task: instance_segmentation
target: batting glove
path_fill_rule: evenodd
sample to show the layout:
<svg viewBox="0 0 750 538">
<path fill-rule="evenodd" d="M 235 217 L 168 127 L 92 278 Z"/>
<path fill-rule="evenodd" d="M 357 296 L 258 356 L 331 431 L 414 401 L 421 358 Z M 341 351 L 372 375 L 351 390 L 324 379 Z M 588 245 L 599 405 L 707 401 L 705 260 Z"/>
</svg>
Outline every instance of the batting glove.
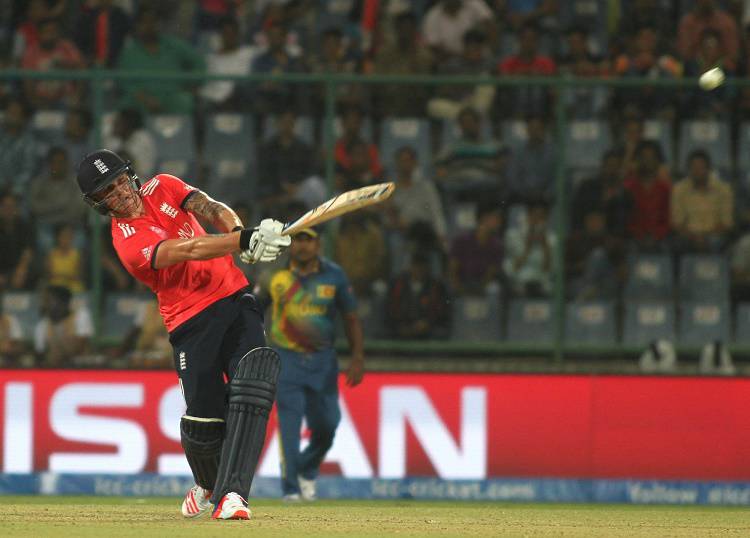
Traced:
<svg viewBox="0 0 750 538">
<path fill-rule="evenodd" d="M 251 230 L 249 229 L 242 230 L 240 237 L 240 246 L 242 250 L 240 257 L 241 261 L 245 263 L 251 264 L 259 262 L 270 262 L 276 260 L 280 255 L 282 250 L 291 244 L 291 238 L 281 234 L 285 224 L 272 219 L 264 219 L 258 226 Z"/>
</svg>

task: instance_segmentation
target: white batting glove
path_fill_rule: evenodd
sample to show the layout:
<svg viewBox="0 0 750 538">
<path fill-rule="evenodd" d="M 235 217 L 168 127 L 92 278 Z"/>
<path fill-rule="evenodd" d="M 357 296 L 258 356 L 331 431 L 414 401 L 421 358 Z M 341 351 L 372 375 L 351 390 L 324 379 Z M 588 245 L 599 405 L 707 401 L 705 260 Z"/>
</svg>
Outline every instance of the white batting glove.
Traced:
<svg viewBox="0 0 750 538">
<path fill-rule="evenodd" d="M 279 256 L 284 248 L 288 247 L 291 243 L 291 237 L 280 234 L 285 224 L 272 219 L 264 219 L 253 231 L 249 241 L 248 248 L 242 251 L 240 255 L 241 262 L 251 264 L 259 262 L 270 262 L 276 260 Z"/>
</svg>

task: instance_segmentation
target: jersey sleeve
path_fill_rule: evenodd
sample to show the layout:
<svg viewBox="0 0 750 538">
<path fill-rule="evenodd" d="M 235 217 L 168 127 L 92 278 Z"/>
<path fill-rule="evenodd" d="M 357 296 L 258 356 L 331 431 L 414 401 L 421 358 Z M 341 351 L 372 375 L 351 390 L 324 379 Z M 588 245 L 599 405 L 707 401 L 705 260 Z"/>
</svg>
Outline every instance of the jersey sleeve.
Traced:
<svg viewBox="0 0 750 538">
<path fill-rule="evenodd" d="M 127 231 L 123 233 L 130 234 L 123 238 L 118 238 L 115 242 L 115 248 L 124 266 L 132 273 L 146 269 L 155 270 L 154 264 L 156 257 L 156 253 L 161 242 L 168 239 L 167 232 L 161 228 L 152 225 L 148 226 L 128 226 Z M 117 233 L 114 229 L 112 233 Z"/>
<path fill-rule="evenodd" d="M 341 314 L 347 314 L 356 310 L 357 304 L 353 289 L 346 275 L 343 270 L 339 270 L 338 284 L 336 291 L 336 306 Z"/>
<path fill-rule="evenodd" d="M 164 196 L 171 201 L 173 206 L 183 209 L 186 202 L 190 197 L 200 190 L 186 183 L 181 179 L 175 176 L 168 174 L 159 174 L 150 181 L 157 181 L 159 185 L 164 191 Z M 148 189 L 148 183 L 143 187 Z"/>
</svg>

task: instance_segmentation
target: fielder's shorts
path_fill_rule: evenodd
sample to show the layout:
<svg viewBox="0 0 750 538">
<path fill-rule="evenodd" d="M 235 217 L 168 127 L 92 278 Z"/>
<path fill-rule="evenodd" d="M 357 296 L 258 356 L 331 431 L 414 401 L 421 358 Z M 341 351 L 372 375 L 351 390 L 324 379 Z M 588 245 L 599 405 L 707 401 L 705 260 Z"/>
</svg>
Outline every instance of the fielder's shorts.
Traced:
<svg viewBox="0 0 750 538">
<path fill-rule="evenodd" d="M 255 348 L 265 346 L 265 339 L 262 312 L 254 296 L 250 293 L 249 288 L 245 288 L 212 304 L 198 314 L 178 326 L 169 336 L 173 349 L 175 366 L 187 407 L 186 415 L 208 418 L 224 418 L 226 400 L 225 383 L 231 379 L 239 361 L 246 353 Z"/>
</svg>

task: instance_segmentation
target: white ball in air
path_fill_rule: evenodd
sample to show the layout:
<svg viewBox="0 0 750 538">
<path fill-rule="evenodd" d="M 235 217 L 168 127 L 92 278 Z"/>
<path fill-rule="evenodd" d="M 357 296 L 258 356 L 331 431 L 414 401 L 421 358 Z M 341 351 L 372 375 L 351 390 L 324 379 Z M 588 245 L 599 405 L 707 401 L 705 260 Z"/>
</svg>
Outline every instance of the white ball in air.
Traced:
<svg viewBox="0 0 750 538">
<path fill-rule="evenodd" d="M 721 68 L 716 67 L 707 71 L 700 76 L 699 83 L 700 87 L 705 90 L 712 90 L 716 88 L 722 84 L 725 80 L 725 75 Z"/>
</svg>

